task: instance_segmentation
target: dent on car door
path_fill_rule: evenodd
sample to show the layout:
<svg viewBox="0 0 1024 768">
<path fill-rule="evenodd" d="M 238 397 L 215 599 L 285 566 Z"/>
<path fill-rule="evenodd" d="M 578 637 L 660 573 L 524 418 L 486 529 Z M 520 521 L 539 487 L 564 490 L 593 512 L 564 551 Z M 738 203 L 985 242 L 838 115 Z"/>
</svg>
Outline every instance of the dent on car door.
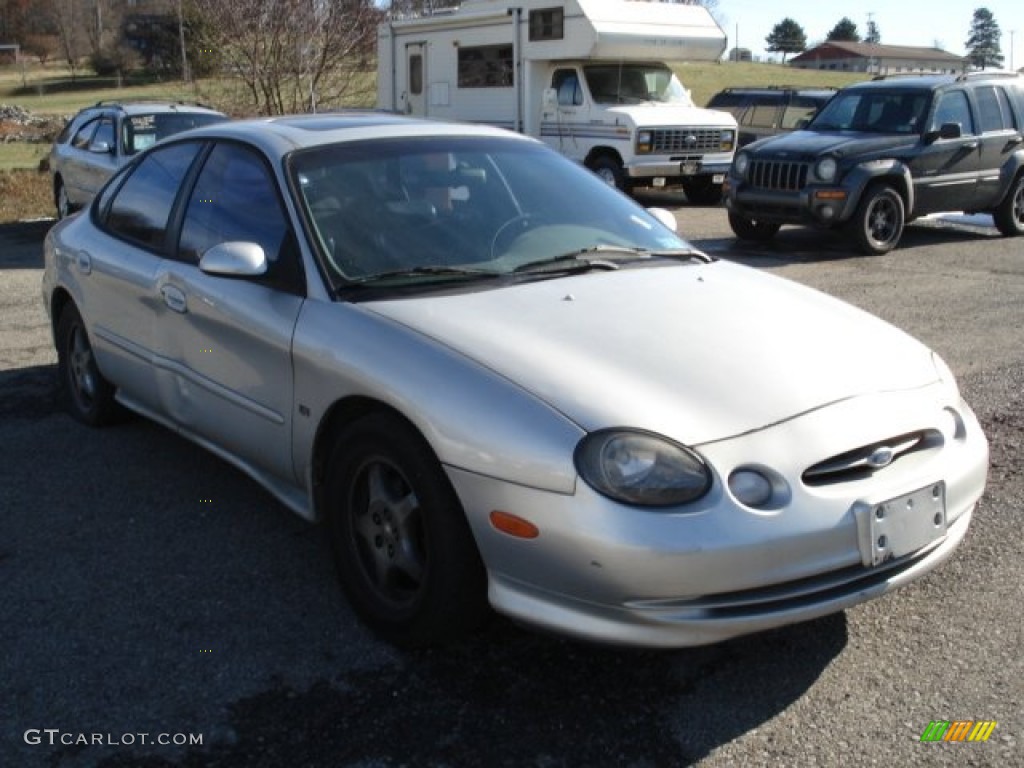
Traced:
<svg viewBox="0 0 1024 768">
<path fill-rule="evenodd" d="M 915 214 L 922 214 L 937 211 L 961 210 L 970 209 L 977 200 L 980 163 L 980 141 L 976 133 L 974 120 L 966 94 L 961 89 L 941 94 L 933 110 L 927 131 L 938 131 L 942 125 L 953 123 L 960 125 L 961 137 L 947 139 L 939 138 L 923 146 L 913 164 L 916 197 Z"/>
<path fill-rule="evenodd" d="M 131 170 L 123 183 L 106 191 L 98 206 L 100 227 L 79 244 L 74 267 L 80 274 L 79 308 L 91 331 L 97 360 L 106 377 L 117 384 L 123 397 L 142 410 L 158 409 L 159 399 L 157 395 L 153 367 L 155 359 L 154 320 L 155 297 L 168 222 L 178 189 L 201 145 L 191 142 L 168 147 L 152 154 Z"/>
<path fill-rule="evenodd" d="M 288 480 L 292 479 L 291 434 L 293 385 L 291 355 L 292 334 L 303 302 L 304 287 L 297 247 L 271 171 L 253 149 L 225 141 L 213 147 L 187 197 L 176 257 L 163 263 L 158 280 L 162 298 L 157 310 L 157 346 L 164 364 L 158 372 L 164 409 L 179 426 L 257 467 Z M 268 262 L 266 275 L 243 277 L 208 274 L 200 269 L 201 257 L 213 246 L 228 242 L 258 243 Z"/>
</svg>

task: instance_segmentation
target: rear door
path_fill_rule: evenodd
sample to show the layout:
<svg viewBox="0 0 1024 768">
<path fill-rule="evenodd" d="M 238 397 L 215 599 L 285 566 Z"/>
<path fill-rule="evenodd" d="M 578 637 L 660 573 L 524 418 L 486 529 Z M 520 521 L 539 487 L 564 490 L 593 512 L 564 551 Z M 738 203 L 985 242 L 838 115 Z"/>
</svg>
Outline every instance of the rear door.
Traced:
<svg viewBox="0 0 1024 768">
<path fill-rule="evenodd" d="M 980 210 L 994 207 L 1000 200 L 1002 189 L 1001 169 L 1010 161 L 1013 153 L 1019 150 L 1024 140 L 1021 126 L 1017 124 L 1005 88 L 993 85 L 982 85 L 975 88 L 973 92 L 980 132 L 980 162 L 976 204 Z"/>
</svg>

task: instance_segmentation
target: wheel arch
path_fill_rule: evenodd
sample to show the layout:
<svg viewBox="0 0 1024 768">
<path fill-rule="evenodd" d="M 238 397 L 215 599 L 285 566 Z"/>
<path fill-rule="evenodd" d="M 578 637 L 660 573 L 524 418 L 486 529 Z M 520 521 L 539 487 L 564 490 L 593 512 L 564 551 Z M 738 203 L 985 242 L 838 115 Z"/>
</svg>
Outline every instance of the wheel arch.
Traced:
<svg viewBox="0 0 1024 768">
<path fill-rule="evenodd" d="M 900 161 L 893 159 L 872 161 L 861 165 L 854 169 L 847 178 L 855 192 L 850 195 L 841 222 L 846 222 L 854 215 L 861 200 L 870 188 L 880 184 L 891 186 L 902 198 L 907 220 L 915 217 L 914 208 L 915 203 L 913 181 L 910 169 Z"/>
<path fill-rule="evenodd" d="M 58 286 L 53 292 L 49 299 L 50 313 L 50 322 L 52 338 L 56 341 L 57 329 L 61 315 L 65 309 L 69 304 L 74 305 L 74 300 L 71 294 L 65 288 Z"/>
<path fill-rule="evenodd" d="M 584 165 L 589 168 L 599 159 L 606 157 L 611 159 L 618 163 L 621 167 L 625 168 L 625 164 L 620 152 L 613 147 L 605 145 L 600 145 L 592 148 L 588 153 L 584 160 Z"/>
</svg>

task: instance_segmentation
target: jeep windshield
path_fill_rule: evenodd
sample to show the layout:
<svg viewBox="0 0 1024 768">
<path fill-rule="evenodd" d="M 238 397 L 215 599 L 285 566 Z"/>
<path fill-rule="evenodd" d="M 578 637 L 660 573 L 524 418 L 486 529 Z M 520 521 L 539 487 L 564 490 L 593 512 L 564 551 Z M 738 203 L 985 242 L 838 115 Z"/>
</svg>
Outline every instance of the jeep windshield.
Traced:
<svg viewBox="0 0 1024 768">
<path fill-rule="evenodd" d="M 894 134 L 919 134 L 923 132 L 931 97 L 931 92 L 919 90 L 910 91 L 880 90 L 852 90 L 836 94 L 808 125 L 808 131 L 851 131 L 863 133 Z"/>
<path fill-rule="evenodd" d="M 690 94 L 666 65 L 659 63 L 621 63 L 583 66 L 588 87 L 595 102 L 603 104 L 634 104 L 653 101 L 675 104 L 681 106 L 694 106 Z"/>
</svg>

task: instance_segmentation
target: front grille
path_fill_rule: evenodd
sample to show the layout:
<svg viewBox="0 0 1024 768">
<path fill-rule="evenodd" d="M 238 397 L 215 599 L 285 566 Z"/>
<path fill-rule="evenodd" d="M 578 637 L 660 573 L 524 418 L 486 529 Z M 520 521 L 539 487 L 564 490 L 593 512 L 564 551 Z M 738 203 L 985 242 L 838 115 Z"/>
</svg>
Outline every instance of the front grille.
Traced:
<svg viewBox="0 0 1024 768">
<path fill-rule="evenodd" d="M 896 436 L 848 451 L 829 458 L 810 467 L 803 474 L 802 479 L 806 485 L 814 487 L 862 479 L 886 468 L 905 456 L 943 444 L 941 433 L 933 430 L 924 430 Z"/>
<path fill-rule="evenodd" d="M 686 152 L 721 152 L 722 130 L 717 128 L 684 128 L 682 129 L 659 129 L 652 131 L 652 152 L 657 153 Z"/>
<path fill-rule="evenodd" d="M 760 189 L 778 191 L 799 191 L 806 185 L 811 163 L 791 161 L 752 160 L 749 167 L 747 177 L 750 186 Z"/>
</svg>

